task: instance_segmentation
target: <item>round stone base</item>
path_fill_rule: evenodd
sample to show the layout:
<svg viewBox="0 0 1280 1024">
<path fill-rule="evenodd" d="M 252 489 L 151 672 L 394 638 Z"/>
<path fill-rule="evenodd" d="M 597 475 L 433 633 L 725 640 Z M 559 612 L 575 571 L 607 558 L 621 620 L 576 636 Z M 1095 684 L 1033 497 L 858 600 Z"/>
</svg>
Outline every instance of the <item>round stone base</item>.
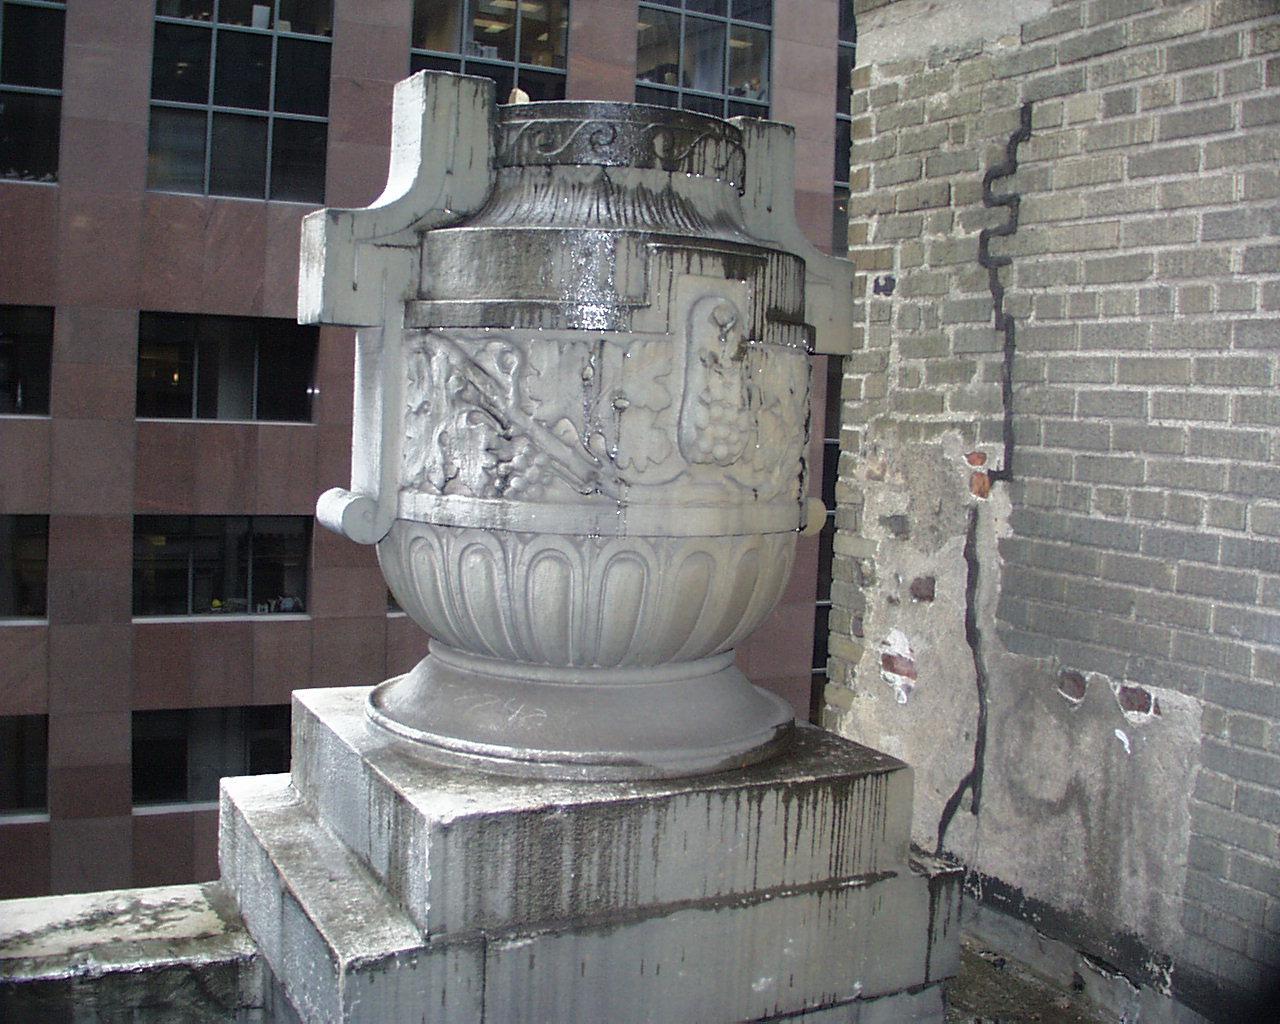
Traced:
<svg viewBox="0 0 1280 1024">
<path fill-rule="evenodd" d="M 753 686 L 733 663 L 733 651 L 694 661 L 631 669 L 556 668 L 500 661 L 468 654 L 433 641 L 430 654 L 410 672 L 380 684 L 371 693 L 367 710 L 370 722 L 404 740 L 422 758 L 522 777 L 608 781 L 668 778 L 719 772 L 759 762 L 787 748 L 794 732 L 793 710 L 785 700 Z"/>
</svg>

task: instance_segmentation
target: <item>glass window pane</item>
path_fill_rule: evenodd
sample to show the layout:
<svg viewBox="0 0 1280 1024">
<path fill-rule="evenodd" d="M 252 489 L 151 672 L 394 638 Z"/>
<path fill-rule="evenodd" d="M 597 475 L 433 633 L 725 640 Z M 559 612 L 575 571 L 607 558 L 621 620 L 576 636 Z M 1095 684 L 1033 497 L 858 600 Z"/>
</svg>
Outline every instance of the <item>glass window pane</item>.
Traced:
<svg viewBox="0 0 1280 1024">
<path fill-rule="evenodd" d="M 722 17 L 728 17 L 728 0 L 686 0 L 685 6 L 687 10 L 700 13 L 710 14 Z"/>
<path fill-rule="evenodd" d="M 772 0 L 733 0 L 731 11 L 733 18 L 754 22 L 766 25 L 772 25 Z"/>
<path fill-rule="evenodd" d="M 680 106 L 684 109 L 719 117 L 724 115 L 724 100 L 718 97 L 708 97 L 691 94 L 684 94 L 681 98 Z"/>
<path fill-rule="evenodd" d="M 298 516 L 265 516 L 253 518 L 253 547 L 251 605 L 255 613 L 300 613 L 305 611 L 307 580 L 307 550 L 309 546 L 310 519 Z"/>
<path fill-rule="evenodd" d="M 265 192 L 266 180 L 266 153 L 267 119 L 258 117 L 215 113 L 213 117 L 209 194 L 263 198 Z"/>
<path fill-rule="evenodd" d="M 844 256 L 848 253 L 848 211 L 849 189 L 841 187 L 837 187 L 834 194 L 832 240 L 832 250 L 835 255 Z"/>
<path fill-rule="evenodd" d="M 750 100 L 769 101 L 769 33 L 762 30 L 732 26 L 730 31 L 729 50 L 730 57 L 728 87 L 728 95 Z"/>
<path fill-rule="evenodd" d="M 258 345 L 258 383 L 257 416 L 258 420 L 308 422 L 311 418 L 311 397 L 318 332 L 316 328 L 282 324 L 282 329 L 264 334 Z"/>
<path fill-rule="evenodd" d="M 461 22 L 463 4 L 456 0 L 414 0 L 411 46 L 415 48 L 449 52 L 460 52 Z"/>
<path fill-rule="evenodd" d="M 637 59 L 637 77 L 640 81 L 673 86 L 678 85 L 680 18 L 678 14 L 641 9 L 638 22 Z"/>
<path fill-rule="evenodd" d="M 830 599 L 833 567 L 833 543 L 836 531 L 834 516 L 828 516 L 819 535 L 819 547 L 817 593 L 817 601 L 826 601 Z"/>
<path fill-rule="evenodd" d="M 228 31 L 218 33 L 214 89 L 214 102 L 219 105 L 256 110 L 269 109 L 272 37 L 255 33 Z"/>
<path fill-rule="evenodd" d="M 707 92 L 724 93 L 724 73 L 725 27 L 723 23 L 687 16 L 685 25 L 682 84 L 685 88 L 692 88 Z"/>
<path fill-rule="evenodd" d="M 205 140 L 207 116 L 204 112 L 153 107 L 151 113 L 147 188 L 199 193 L 204 191 Z"/>
<path fill-rule="evenodd" d="M 525 63 L 549 67 L 564 68 L 567 36 L 567 3 L 563 0 L 520 0 L 521 26 L 521 60 Z"/>
<path fill-rule="evenodd" d="M 410 74 L 423 70 L 444 71 L 459 74 L 461 67 L 460 61 L 414 53 L 410 58 Z"/>
<path fill-rule="evenodd" d="M 332 32 L 332 0 L 280 0 L 277 30 L 315 35 L 330 36 Z"/>
<path fill-rule="evenodd" d="M 201 27 L 157 22 L 155 27 L 151 90 L 152 99 L 197 103 L 207 103 L 209 94 L 210 50 L 213 32 Z"/>
<path fill-rule="evenodd" d="M 253 416 L 254 392 L 254 340 L 222 336 L 205 335 L 199 347 L 198 386 L 196 417 L 202 419 L 235 420 L 251 420 Z"/>
<path fill-rule="evenodd" d="M 767 104 L 760 104 L 741 101 L 731 101 L 727 103 L 728 117 L 748 117 L 760 119 L 767 119 L 769 115 L 769 109 Z"/>
<path fill-rule="evenodd" d="M 187 750 L 188 712 L 184 710 L 136 711 L 132 713 L 132 801 L 134 805 L 184 802 L 187 798 Z"/>
<path fill-rule="evenodd" d="M 191 547 L 189 518 L 184 516 L 134 516 L 133 614 L 139 616 L 188 614 L 188 578 Z"/>
<path fill-rule="evenodd" d="M 283 38 L 278 41 L 277 62 L 275 78 L 275 110 L 279 111 L 319 116 L 328 116 L 331 44 L 295 39 Z"/>
<path fill-rule="evenodd" d="M 56 181 L 58 164 L 61 97 L 0 92 L 0 178 L 28 181 Z"/>
<path fill-rule="evenodd" d="M 269 199 L 318 203 L 323 202 L 327 129 L 326 124 L 276 119 L 273 126 L 271 187 Z"/>
<path fill-rule="evenodd" d="M 837 55 L 837 81 L 836 112 L 842 114 L 849 114 L 851 110 L 851 80 L 854 58 L 854 54 L 852 48 L 841 46 Z"/>
<path fill-rule="evenodd" d="M 219 0 L 217 16 L 219 23 L 251 27 L 259 29 L 268 29 L 272 27 L 272 2 L 254 2 L 254 0 Z"/>
<path fill-rule="evenodd" d="M 851 126 L 848 120 L 837 120 L 835 136 L 835 152 L 833 174 L 835 182 L 845 182 L 849 181 L 851 150 Z"/>
<path fill-rule="evenodd" d="M 529 96 L 532 101 L 541 101 L 562 100 L 565 96 L 565 86 L 566 80 L 564 75 L 544 72 L 535 72 L 522 67 L 519 72 L 519 85 Z"/>
<path fill-rule="evenodd" d="M 269 705 L 244 708 L 242 717 L 246 751 L 246 772 L 251 775 L 284 773 L 290 770 L 291 720 L 291 707 L 287 705 Z"/>
<path fill-rule="evenodd" d="M 56 89 L 62 86 L 64 11 L 6 4 L 4 8 L 3 44 L 0 50 L 0 79 L 6 84 Z"/>
<path fill-rule="evenodd" d="M 489 78 L 495 82 L 495 95 L 497 103 L 504 104 L 508 102 L 514 83 L 514 69 L 510 67 L 483 63 L 476 61 L 467 61 L 465 74 Z"/>
<path fill-rule="evenodd" d="M 679 94 L 675 91 L 641 87 L 637 87 L 636 94 L 636 102 L 646 104 L 668 107 L 678 107 Z"/>
<path fill-rule="evenodd" d="M 48 516 L 36 515 L 0 515 L 0 618 L 25 617 L 42 617 L 46 616 Z"/>
<path fill-rule="evenodd" d="M 0 311 L 0 414 L 48 415 L 49 404 L 53 310 L 46 307 L 24 306 L 1 306 Z"/>
<path fill-rule="evenodd" d="M 30 813 L 44 811 L 47 807 L 47 752 L 48 718 L 44 715 L 0 716 L 0 813 Z"/>
<path fill-rule="evenodd" d="M 843 383 L 843 359 L 835 354 L 826 357 L 826 370 L 827 382 L 823 426 L 824 443 L 835 445 L 833 450 L 824 450 L 824 459 L 829 455 L 838 460 L 839 452 L 840 428 L 842 405 L 841 399 Z M 835 508 L 832 503 L 828 508 Z"/>
<path fill-rule="evenodd" d="M 473 17 L 466 56 L 515 62 L 515 30 L 516 8 L 509 0 L 472 0 Z"/>
<path fill-rule="evenodd" d="M 245 613 L 251 610 L 247 601 L 249 585 L 248 575 L 250 546 L 248 517 L 192 517 L 192 582 L 191 613 L 196 614 L 225 613 Z"/>
<path fill-rule="evenodd" d="M 839 20 L 838 37 L 841 42 L 850 43 L 856 42 L 856 29 L 854 9 L 855 0 L 838 0 Z"/>
<path fill-rule="evenodd" d="M 144 417 L 189 419 L 193 416 L 194 344 L 181 330 L 171 330 L 171 323 L 143 314 L 140 325 L 137 378 L 137 416 Z"/>
<path fill-rule="evenodd" d="M 815 610 L 814 641 L 812 666 L 816 669 L 826 671 L 829 655 L 830 605 L 820 604 Z"/>
<path fill-rule="evenodd" d="M 205 21 L 212 21 L 214 4 L 213 0 L 158 0 L 156 10 L 157 16 L 184 18 Z"/>
</svg>

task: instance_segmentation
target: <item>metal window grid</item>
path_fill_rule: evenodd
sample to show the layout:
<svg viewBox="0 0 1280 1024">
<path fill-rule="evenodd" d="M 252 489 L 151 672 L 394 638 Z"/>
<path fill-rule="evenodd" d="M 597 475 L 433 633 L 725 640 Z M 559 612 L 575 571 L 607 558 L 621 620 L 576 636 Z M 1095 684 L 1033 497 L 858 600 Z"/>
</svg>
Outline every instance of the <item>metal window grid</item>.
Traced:
<svg viewBox="0 0 1280 1024">
<path fill-rule="evenodd" d="M 55 0 L 5 0 L 0 5 L 0 59 L 2 59 L 4 33 L 5 13 L 9 8 L 18 7 L 39 8 L 60 11 L 65 15 L 66 3 Z M 0 93 L 7 93 L 59 97 L 62 97 L 62 88 L 13 85 L 3 83 L 3 66 L 0 64 Z M 21 180 L 5 178 L 6 181 Z M 53 179 L 56 181 L 56 171 Z"/>
</svg>

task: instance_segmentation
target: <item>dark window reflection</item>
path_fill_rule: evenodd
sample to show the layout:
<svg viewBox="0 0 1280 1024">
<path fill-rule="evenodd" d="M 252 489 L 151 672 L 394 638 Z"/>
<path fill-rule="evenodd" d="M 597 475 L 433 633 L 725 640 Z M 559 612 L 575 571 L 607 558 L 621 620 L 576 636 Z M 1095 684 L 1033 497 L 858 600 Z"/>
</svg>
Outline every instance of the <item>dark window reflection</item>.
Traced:
<svg viewBox="0 0 1280 1024">
<path fill-rule="evenodd" d="M 33 306 L 0 306 L 0 415 L 45 415 L 49 414 L 53 313 L 52 308 Z"/>
<path fill-rule="evenodd" d="M 48 531 L 48 515 L 0 515 L 0 618 L 43 618 L 46 614 Z"/>
<path fill-rule="evenodd" d="M 0 716 L 0 814 L 43 813 L 47 808 L 48 718 L 44 715 L 21 715 L 17 716 Z"/>
</svg>

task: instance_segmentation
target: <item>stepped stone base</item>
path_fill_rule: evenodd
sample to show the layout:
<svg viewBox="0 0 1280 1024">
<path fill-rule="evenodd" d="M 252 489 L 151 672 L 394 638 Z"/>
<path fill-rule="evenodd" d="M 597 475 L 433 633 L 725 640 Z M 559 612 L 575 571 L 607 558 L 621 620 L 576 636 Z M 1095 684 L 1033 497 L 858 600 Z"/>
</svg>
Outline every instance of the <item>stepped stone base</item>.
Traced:
<svg viewBox="0 0 1280 1024">
<path fill-rule="evenodd" d="M 941 982 L 958 967 L 958 873 L 908 856 L 912 774 L 904 764 L 819 730 L 801 727 L 795 748 L 777 759 L 739 771 L 685 780 L 590 783 L 510 779 L 426 763 L 365 720 L 366 687 L 295 693 L 293 774 L 224 781 L 220 844 L 223 877 L 276 981 L 301 1019 L 308 1021 L 763 1021 L 780 1017 L 867 1023 L 941 1020 Z"/>
</svg>

